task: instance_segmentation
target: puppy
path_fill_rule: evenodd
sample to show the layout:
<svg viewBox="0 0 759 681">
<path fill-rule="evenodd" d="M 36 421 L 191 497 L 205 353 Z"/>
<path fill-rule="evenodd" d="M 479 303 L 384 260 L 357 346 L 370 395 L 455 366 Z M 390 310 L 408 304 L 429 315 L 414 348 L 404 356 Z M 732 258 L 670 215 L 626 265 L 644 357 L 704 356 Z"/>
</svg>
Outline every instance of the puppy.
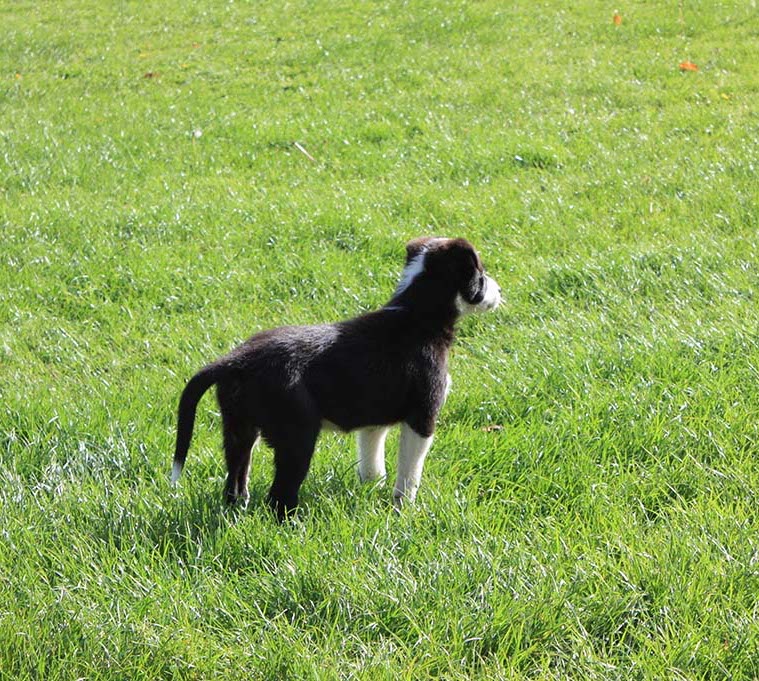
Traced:
<svg viewBox="0 0 759 681">
<path fill-rule="evenodd" d="M 247 484 L 251 450 L 261 435 L 274 451 L 275 475 L 266 500 L 281 521 L 297 506 L 299 489 L 308 471 L 319 432 L 323 428 L 358 432 L 359 475 L 363 481 L 385 477 L 384 445 L 389 426 L 401 424 L 400 445 L 393 497 L 396 507 L 415 498 L 439 411 L 451 387 L 446 363 L 457 320 L 464 314 L 495 309 L 500 302 L 500 287 L 486 274 L 476 250 L 464 239 L 424 238 L 414 239 L 406 245 L 406 263 L 398 287 L 388 304 L 376 311 L 334 324 L 283 327 L 258 333 L 226 355 L 199 371 L 187 384 L 180 399 L 172 481 L 176 482 L 181 474 L 191 439 L 197 403 L 204 393 L 215 383 L 223 424 L 223 443 L 228 473 L 225 488 L 226 502 L 248 501 Z"/>
</svg>

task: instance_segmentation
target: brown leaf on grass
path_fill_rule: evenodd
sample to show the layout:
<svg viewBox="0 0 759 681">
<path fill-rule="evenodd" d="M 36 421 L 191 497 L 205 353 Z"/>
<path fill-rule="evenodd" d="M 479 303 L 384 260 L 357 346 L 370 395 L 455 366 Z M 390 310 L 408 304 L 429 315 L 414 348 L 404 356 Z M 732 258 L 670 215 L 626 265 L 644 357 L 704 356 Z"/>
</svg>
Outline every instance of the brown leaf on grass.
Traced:
<svg viewBox="0 0 759 681">
<path fill-rule="evenodd" d="M 613 23 L 618 26 L 622 24 L 622 19 L 621 15 L 617 12 L 615 12 L 613 16 Z"/>
<path fill-rule="evenodd" d="M 484 432 L 496 432 L 501 431 L 503 430 L 503 426 L 498 424 L 493 424 L 491 425 L 482 427 L 481 430 Z"/>
<path fill-rule="evenodd" d="M 679 64 L 679 69 L 682 71 L 689 71 L 696 72 L 699 70 L 697 65 L 689 61 L 684 61 Z"/>
<path fill-rule="evenodd" d="M 159 78 L 161 73 L 149 71 L 151 72 L 146 72 L 142 77 L 146 79 L 150 79 Z"/>
</svg>

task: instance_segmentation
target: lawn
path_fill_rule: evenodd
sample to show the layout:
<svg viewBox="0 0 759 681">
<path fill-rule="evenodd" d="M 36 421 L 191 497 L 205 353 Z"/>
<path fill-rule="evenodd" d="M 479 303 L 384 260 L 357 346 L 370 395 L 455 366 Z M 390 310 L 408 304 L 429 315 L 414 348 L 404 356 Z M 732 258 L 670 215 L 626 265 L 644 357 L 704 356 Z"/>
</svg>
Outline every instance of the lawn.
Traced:
<svg viewBox="0 0 759 681">
<path fill-rule="evenodd" d="M 5 679 L 552 679 L 754 679 L 759 673 L 759 16 L 754 0 L 644 2 L 606 3 L 512 2 L 196 2 L 0 2 L 0 678 Z M 407 239 L 424 233 L 466 237 L 475 244 L 506 298 L 498 312 L 462 321 L 451 361 L 453 390 L 443 411 L 416 505 L 394 514 L 388 488 L 358 484 L 353 437 L 322 434 L 296 520 L 278 526 L 264 506 L 273 464 L 265 447 L 254 454 L 249 509 L 231 512 L 221 502 L 224 473 L 218 411 L 210 395 L 202 400 L 185 474 L 176 490 L 169 485 L 177 400 L 186 380 L 201 366 L 264 327 L 347 318 L 385 303 L 397 282 Z M 389 470 L 393 471 L 398 438 L 389 441 Z"/>
</svg>

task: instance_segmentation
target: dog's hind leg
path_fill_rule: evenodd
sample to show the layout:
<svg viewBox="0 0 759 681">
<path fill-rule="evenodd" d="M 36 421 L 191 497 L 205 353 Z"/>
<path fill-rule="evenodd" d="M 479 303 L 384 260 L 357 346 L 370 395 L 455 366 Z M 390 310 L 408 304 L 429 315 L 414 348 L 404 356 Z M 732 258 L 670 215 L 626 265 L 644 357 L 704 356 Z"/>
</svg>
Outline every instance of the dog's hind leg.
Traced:
<svg viewBox="0 0 759 681">
<path fill-rule="evenodd" d="M 264 430 L 264 436 L 267 442 L 274 450 L 275 470 L 274 479 L 267 498 L 268 503 L 281 522 L 297 507 L 299 490 L 308 472 L 321 425 L 320 419 L 311 417 L 307 411 L 297 413 L 291 409 L 289 422 L 284 424 L 273 433 Z"/>
<path fill-rule="evenodd" d="M 274 480 L 269 492 L 267 500 L 270 506 L 280 521 L 285 519 L 297 507 L 299 490 L 309 468 L 318 434 L 318 428 L 311 432 L 302 432 L 294 433 L 289 437 L 271 443 L 275 451 L 275 471 Z"/>
<path fill-rule="evenodd" d="M 385 441 L 389 428 L 383 426 L 365 428 L 357 431 L 358 461 L 358 467 L 359 477 L 362 482 L 384 478 L 386 474 L 385 467 Z"/>
<path fill-rule="evenodd" d="M 224 416 L 224 449 L 228 473 L 224 493 L 225 499 L 228 504 L 241 502 L 244 507 L 248 501 L 248 479 L 251 451 L 257 442 L 259 435 L 258 429 L 246 424 L 235 423 L 230 417 Z"/>
<path fill-rule="evenodd" d="M 432 435 L 426 437 L 419 434 L 406 423 L 402 423 L 401 428 L 397 473 L 393 494 L 393 503 L 399 509 L 405 501 L 413 502 L 420 483 L 424 461 L 431 445 L 433 439 Z"/>
</svg>

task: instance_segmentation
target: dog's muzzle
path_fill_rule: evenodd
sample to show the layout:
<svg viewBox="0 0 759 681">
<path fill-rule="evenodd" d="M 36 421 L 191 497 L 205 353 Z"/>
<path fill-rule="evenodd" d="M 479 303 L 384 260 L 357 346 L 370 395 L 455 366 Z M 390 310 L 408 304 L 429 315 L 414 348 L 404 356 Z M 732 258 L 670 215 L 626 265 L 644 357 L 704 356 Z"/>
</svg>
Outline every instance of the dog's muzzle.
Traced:
<svg viewBox="0 0 759 681">
<path fill-rule="evenodd" d="M 482 300 L 474 305 L 478 311 L 487 311 L 495 309 L 501 303 L 501 288 L 494 279 L 486 275 L 482 289 Z"/>
<path fill-rule="evenodd" d="M 459 293 L 456 304 L 460 314 L 469 314 L 475 312 L 481 312 L 493 310 L 501 303 L 501 290 L 497 282 L 485 274 L 481 287 L 471 299 L 467 300 Z"/>
</svg>

